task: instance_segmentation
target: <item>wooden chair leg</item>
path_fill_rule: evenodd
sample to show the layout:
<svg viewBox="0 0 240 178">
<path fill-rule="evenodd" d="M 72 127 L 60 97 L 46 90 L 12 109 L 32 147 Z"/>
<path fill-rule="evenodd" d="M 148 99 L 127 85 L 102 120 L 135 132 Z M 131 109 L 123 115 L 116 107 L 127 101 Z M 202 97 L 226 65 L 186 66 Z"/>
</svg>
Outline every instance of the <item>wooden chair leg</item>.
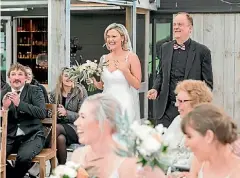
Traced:
<svg viewBox="0 0 240 178">
<path fill-rule="evenodd" d="M 46 178 L 46 161 L 44 160 L 40 160 L 40 178 Z"/>
<path fill-rule="evenodd" d="M 57 161 L 55 156 L 54 159 L 53 157 L 50 161 L 51 165 L 51 168 L 52 170 L 56 168 L 57 166 Z"/>
</svg>

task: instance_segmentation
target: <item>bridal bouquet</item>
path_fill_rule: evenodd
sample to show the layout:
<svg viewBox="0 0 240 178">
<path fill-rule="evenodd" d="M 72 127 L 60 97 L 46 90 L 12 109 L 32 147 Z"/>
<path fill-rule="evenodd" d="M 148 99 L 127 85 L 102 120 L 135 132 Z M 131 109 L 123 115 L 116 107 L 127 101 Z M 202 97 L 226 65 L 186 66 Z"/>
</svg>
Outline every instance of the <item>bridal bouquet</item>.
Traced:
<svg viewBox="0 0 240 178">
<path fill-rule="evenodd" d="M 130 125 L 129 124 L 125 115 L 125 119 L 121 118 L 117 122 L 119 133 L 117 137 L 123 147 L 115 152 L 120 156 L 129 157 L 134 157 L 134 156 L 138 158 L 138 163 L 140 163 L 142 167 L 146 166 L 150 166 L 151 168 L 158 167 L 166 171 L 168 167 L 167 155 L 168 147 L 168 143 L 162 140 L 163 135 L 166 130 L 162 124 L 159 125 L 154 128 L 147 119 L 142 125 L 136 121 Z"/>
<path fill-rule="evenodd" d="M 87 60 L 86 63 L 84 63 L 80 65 L 78 64 L 72 67 L 69 71 L 70 80 L 71 79 L 81 82 L 84 81 L 88 84 L 88 91 L 94 91 L 95 89 L 93 82 L 91 78 L 95 76 L 101 76 L 102 70 L 103 72 L 103 66 L 105 65 L 99 65 L 96 60 L 93 61 Z M 91 81 L 90 83 L 87 81 Z"/>
<path fill-rule="evenodd" d="M 60 165 L 55 168 L 57 169 L 54 169 L 53 174 L 49 177 L 52 178 L 96 178 L 95 176 L 91 177 L 87 171 L 89 170 L 87 169 L 83 169 L 80 165 L 76 164 L 73 162 L 69 161 L 64 165 Z M 91 169 L 90 167 L 89 169 Z"/>
</svg>

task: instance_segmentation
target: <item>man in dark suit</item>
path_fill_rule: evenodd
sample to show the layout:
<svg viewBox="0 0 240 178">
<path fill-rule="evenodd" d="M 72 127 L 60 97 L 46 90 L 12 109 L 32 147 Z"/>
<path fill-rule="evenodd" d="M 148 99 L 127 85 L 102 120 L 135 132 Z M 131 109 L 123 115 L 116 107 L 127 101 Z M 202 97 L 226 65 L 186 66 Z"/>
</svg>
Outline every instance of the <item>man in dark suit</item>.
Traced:
<svg viewBox="0 0 240 178">
<path fill-rule="evenodd" d="M 45 101 L 44 96 L 41 88 L 29 84 L 25 84 L 27 76 L 27 73 L 24 66 L 18 63 L 11 66 L 8 75 L 10 86 L 1 91 L 2 110 L 8 110 L 8 118 L 7 141 L 7 156 L 13 153 L 17 153 L 17 157 L 15 166 L 14 170 L 8 171 L 7 169 L 7 177 L 12 178 L 23 178 L 31 165 L 31 161 L 43 148 L 45 140 L 41 119 L 46 118 Z"/>
<path fill-rule="evenodd" d="M 211 88 L 213 88 L 213 77 L 212 70 L 211 53 L 209 49 L 205 46 L 191 39 L 190 36 L 193 26 L 193 21 L 192 17 L 188 14 L 183 12 L 184 13 L 178 13 L 174 20 L 173 27 L 174 34 L 175 40 L 170 42 L 165 43 L 160 47 L 158 56 L 160 60 L 158 73 L 152 89 L 148 91 L 148 98 L 153 100 L 157 99 L 156 104 L 156 114 L 154 122 L 154 125 L 162 124 L 166 127 L 168 127 L 176 116 L 179 114 L 177 109 L 175 106 L 175 95 L 174 91 L 177 83 L 180 81 L 187 79 L 203 80 Z M 185 101 L 180 104 L 183 104 L 190 101 Z"/>
</svg>

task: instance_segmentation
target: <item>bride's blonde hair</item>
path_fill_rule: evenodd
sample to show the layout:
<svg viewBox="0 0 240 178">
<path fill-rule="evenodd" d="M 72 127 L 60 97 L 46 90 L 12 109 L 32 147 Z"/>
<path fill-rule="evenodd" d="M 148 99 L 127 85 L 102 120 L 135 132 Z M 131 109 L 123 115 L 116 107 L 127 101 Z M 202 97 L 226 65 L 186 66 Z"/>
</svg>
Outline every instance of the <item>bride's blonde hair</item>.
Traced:
<svg viewBox="0 0 240 178">
<path fill-rule="evenodd" d="M 92 103 L 95 107 L 95 112 L 96 118 L 99 122 L 100 129 L 103 130 L 103 124 L 105 120 L 108 120 L 113 130 L 113 132 L 115 132 L 117 128 L 116 121 L 116 117 L 122 113 L 121 107 L 119 102 L 111 95 L 109 94 L 102 93 L 98 94 L 92 95 L 86 98 L 84 102 L 88 102 Z"/>
</svg>

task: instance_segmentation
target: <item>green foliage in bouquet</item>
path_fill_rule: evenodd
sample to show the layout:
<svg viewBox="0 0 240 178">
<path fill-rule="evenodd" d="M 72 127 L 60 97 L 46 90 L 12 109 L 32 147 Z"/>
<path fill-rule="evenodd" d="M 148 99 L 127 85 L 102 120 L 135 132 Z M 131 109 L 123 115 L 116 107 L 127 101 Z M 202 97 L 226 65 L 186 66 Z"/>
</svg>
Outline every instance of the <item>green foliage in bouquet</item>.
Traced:
<svg viewBox="0 0 240 178">
<path fill-rule="evenodd" d="M 72 66 L 68 71 L 70 79 L 74 80 L 74 81 L 82 83 L 82 82 L 86 82 L 88 85 L 88 91 L 90 91 L 91 92 L 96 90 L 95 86 L 93 84 L 93 80 L 91 79 L 92 77 L 96 78 L 100 78 L 101 75 L 103 71 L 103 67 L 106 66 L 106 63 L 97 63 L 97 60 L 93 61 L 87 60 L 86 63 L 79 65 L 76 61 L 77 65 Z"/>
</svg>

